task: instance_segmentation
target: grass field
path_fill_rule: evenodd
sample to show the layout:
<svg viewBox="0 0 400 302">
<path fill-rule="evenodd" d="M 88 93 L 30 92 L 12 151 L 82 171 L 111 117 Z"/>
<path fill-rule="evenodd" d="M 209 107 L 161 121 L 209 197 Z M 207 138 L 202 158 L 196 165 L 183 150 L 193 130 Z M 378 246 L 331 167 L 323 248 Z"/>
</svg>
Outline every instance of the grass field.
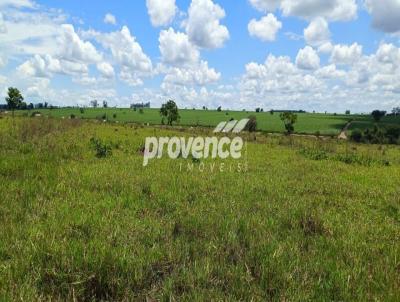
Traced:
<svg viewBox="0 0 400 302">
<path fill-rule="evenodd" d="M 211 161 L 194 162 L 194 171 L 187 172 L 184 167 L 193 161 L 160 159 L 143 168 L 141 151 L 146 136 L 209 135 L 209 130 L 186 130 L 153 128 L 127 124 L 110 124 L 91 121 L 38 118 L 0 118 L 0 301 L 132 301 L 177 300 L 196 301 L 222 300 L 269 301 L 400 301 L 400 148 L 395 146 L 356 145 L 346 142 L 259 134 L 245 135 L 248 141 L 246 155 L 238 161 L 249 166 L 247 171 L 228 170 L 238 164 L 233 160 L 225 160 L 225 172 L 207 170 Z M 113 145 L 112 156 L 97 159 L 90 143 L 92 136 L 109 142 Z M 147 110 L 143 116 L 116 110 L 118 118 L 129 120 L 129 116 L 157 121 L 157 113 Z M 264 114 L 266 126 L 273 119 L 278 130 L 277 115 Z M 324 129 L 331 132 L 339 122 L 333 118 Z M 210 124 L 219 121 L 218 113 L 210 112 L 208 118 Z M 183 111 L 182 122 L 189 121 L 190 111 Z M 51 115 L 67 114 L 71 111 L 53 111 Z M 85 111 L 94 116 L 105 110 Z"/>
<path fill-rule="evenodd" d="M 272 115 L 268 112 L 261 113 L 237 111 L 224 111 L 220 112 L 216 111 L 192 110 L 179 110 L 181 117 L 180 124 L 184 126 L 215 126 L 222 121 L 226 121 L 232 119 L 242 119 L 254 115 L 257 117 L 258 129 L 263 131 L 272 132 L 284 132 L 284 127 L 282 122 L 279 117 L 279 112 Z M 94 109 L 90 108 L 85 109 L 83 115 L 79 109 L 64 108 L 66 109 L 51 109 L 33 110 L 32 112 L 38 111 L 45 115 L 61 118 L 68 118 L 73 114 L 78 118 L 90 119 L 101 118 L 105 113 L 109 121 L 130 122 L 143 123 L 153 125 L 158 125 L 162 122 L 158 109 L 144 109 L 143 113 L 136 112 L 131 109 L 109 108 L 105 109 L 101 108 Z M 356 115 L 311 114 L 309 113 L 298 114 L 298 121 L 295 127 L 295 132 L 305 134 L 314 134 L 318 132 L 322 135 L 337 135 L 351 119 L 358 122 L 354 124 L 363 127 L 372 127 L 374 123 L 370 116 Z M 400 116 L 395 117 L 385 117 L 382 121 L 383 124 L 400 124 Z M 24 113 L 30 115 L 30 111 Z M 24 112 L 18 112 L 20 115 Z"/>
</svg>

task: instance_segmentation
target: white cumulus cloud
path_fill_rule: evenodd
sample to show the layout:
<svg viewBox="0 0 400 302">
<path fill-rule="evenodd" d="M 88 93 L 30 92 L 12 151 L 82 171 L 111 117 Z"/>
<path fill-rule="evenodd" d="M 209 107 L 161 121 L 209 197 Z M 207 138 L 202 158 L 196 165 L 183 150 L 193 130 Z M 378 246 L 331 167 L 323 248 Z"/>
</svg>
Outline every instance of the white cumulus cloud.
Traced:
<svg viewBox="0 0 400 302">
<path fill-rule="evenodd" d="M 335 45 L 333 48 L 330 60 L 334 63 L 337 64 L 352 64 L 356 62 L 362 55 L 362 46 L 356 43 L 351 44 L 353 45 Z"/>
<path fill-rule="evenodd" d="M 171 27 L 167 30 L 160 31 L 159 42 L 159 47 L 162 57 L 163 62 L 168 64 L 175 65 L 181 65 L 190 64 L 198 61 L 200 56 L 198 49 L 190 42 L 188 36 L 184 33 L 179 32 L 175 32 Z"/>
<path fill-rule="evenodd" d="M 317 53 L 312 47 L 308 46 L 304 48 L 299 50 L 299 51 L 296 58 L 296 64 L 298 68 L 308 70 L 313 70 L 319 68 L 320 64 L 320 59 Z"/>
<path fill-rule="evenodd" d="M 199 47 L 212 49 L 221 47 L 224 45 L 225 41 L 229 39 L 229 32 L 226 26 L 220 24 L 220 20 L 225 17 L 225 11 L 217 4 L 216 4 L 211 0 L 192 0 L 188 13 L 188 19 L 184 21 L 185 28 L 191 42 Z"/>
<path fill-rule="evenodd" d="M 372 23 L 375 28 L 384 32 L 389 33 L 395 33 L 400 32 L 400 0 L 366 0 L 365 2 L 367 9 L 372 16 Z"/>
<path fill-rule="evenodd" d="M 175 3 L 175 0 L 146 0 L 146 4 L 152 25 L 157 27 L 160 26 L 165 26 L 171 23 L 175 15 L 178 10 Z"/>
<path fill-rule="evenodd" d="M 116 25 L 117 21 L 115 16 L 109 13 L 107 13 L 104 18 L 103 22 L 106 24 L 109 24 Z"/>
<path fill-rule="evenodd" d="M 251 20 L 248 25 L 248 30 L 251 36 L 257 37 L 263 41 L 273 41 L 276 39 L 276 35 L 278 31 L 282 28 L 282 23 L 279 21 L 277 19 L 273 14 L 269 13 L 267 16 L 263 17 L 258 21 L 254 19 Z"/>
<path fill-rule="evenodd" d="M 279 8 L 285 16 L 294 16 L 310 20 L 319 17 L 323 17 L 330 21 L 348 21 L 354 19 L 357 14 L 357 5 L 356 0 L 250 0 L 250 3 L 257 9 L 264 12 L 267 11 L 272 12 Z"/>
<path fill-rule="evenodd" d="M 100 73 L 106 78 L 113 78 L 115 74 L 113 66 L 110 63 L 106 62 L 101 62 L 97 64 L 97 68 Z"/>
<path fill-rule="evenodd" d="M 304 37 L 306 41 L 309 45 L 315 46 L 319 46 L 324 44 L 325 43 L 329 42 L 330 38 L 330 34 L 328 22 L 323 18 L 319 17 L 311 21 L 309 25 L 305 30 L 304 28 Z"/>
</svg>

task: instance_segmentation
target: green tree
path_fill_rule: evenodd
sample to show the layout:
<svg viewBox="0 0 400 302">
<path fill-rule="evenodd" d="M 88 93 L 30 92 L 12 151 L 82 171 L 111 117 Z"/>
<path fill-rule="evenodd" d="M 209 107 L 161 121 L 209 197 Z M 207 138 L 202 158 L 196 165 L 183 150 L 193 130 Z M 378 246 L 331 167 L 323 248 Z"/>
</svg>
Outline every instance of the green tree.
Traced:
<svg viewBox="0 0 400 302">
<path fill-rule="evenodd" d="M 280 119 L 283 121 L 287 134 L 292 134 L 294 131 L 294 125 L 297 121 L 297 115 L 291 112 L 284 112 L 280 114 Z"/>
<path fill-rule="evenodd" d="M 162 117 L 162 121 L 163 125 L 165 123 L 165 119 L 167 120 L 167 124 L 171 126 L 173 123 L 174 122 L 179 122 L 180 118 L 178 111 L 178 108 L 176 104 L 173 100 L 169 100 L 167 103 L 163 104 L 160 110 L 160 114 Z"/>
<path fill-rule="evenodd" d="M 374 110 L 371 114 L 375 121 L 378 122 L 386 115 L 386 111 Z"/>
<path fill-rule="evenodd" d="M 8 95 L 5 99 L 7 103 L 9 109 L 13 111 L 12 112 L 13 118 L 15 109 L 21 108 L 20 107 L 24 99 L 22 95 L 18 89 L 13 87 L 9 87 L 8 90 Z"/>
</svg>

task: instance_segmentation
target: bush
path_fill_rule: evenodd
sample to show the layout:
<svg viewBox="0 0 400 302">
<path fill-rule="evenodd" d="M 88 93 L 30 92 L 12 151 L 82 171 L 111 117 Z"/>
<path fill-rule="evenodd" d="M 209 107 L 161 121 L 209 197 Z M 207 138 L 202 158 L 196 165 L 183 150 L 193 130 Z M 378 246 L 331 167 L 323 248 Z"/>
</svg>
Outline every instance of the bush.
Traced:
<svg viewBox="0 0 400 302">
<path fill-rule="evenodd" d="M 255 116 L 249 116 L 249 121 L 246 126 L 245 129 L 247 131 L 251 132 L 255 132 L 257 129 L 257 120 Z"/>
<path fill-rule="evenodd" d="M 389 128 L 388 128 L 386 132 L 386 137 L 388 138 L 388 142 L 391 144 L 398 144 L 400 137 L 400 127 L 393 126 Z"/>
<path fill-rule="evenodd" d="M 90 142 L 93 148 L 96 152 L 96 157 L 101 158 L 107 157 L 112 155 L 112 147 L 110 144 L 103 142 L 99 139 L 92 137 L 90 140 Z"/>
<path fill-rule="evenodd" d="M 318 161 L 321 160 L 325 160 L 329 158 L 328 154 L 323 150 L 317 149 L 305 149 L 307 148 L 300 150 L 300 154 L 309 159 Z"/>
<path fill-rule="evenodd" d="M 351 133 L 350 138 L 350 139 L 356 142 L 361 142 L 363 138 L 363 134 L 361 130 L 357 129 L 356 129 Z"/>
</svg>

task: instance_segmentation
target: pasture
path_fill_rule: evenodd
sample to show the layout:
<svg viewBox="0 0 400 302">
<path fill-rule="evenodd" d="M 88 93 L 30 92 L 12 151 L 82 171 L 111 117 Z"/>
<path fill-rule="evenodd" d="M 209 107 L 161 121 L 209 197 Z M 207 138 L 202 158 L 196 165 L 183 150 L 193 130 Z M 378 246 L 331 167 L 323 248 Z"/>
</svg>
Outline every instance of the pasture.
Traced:
<svg viewBox="0 0 400 302">
<path fill-rule="evenodd" d="M 5 301 L 133 301 L 177 300 L 196 301 L 214 300 L 291 301 L 400 301 L 400 147 L 394 146 L 360 145 L 335 140 L 261 134 L 244 134 L 247 144 L 245 155 L 238 161 L 248 166 L 247 171 L 236 171 L 237 161 L 229 159 L 223 162 L 160 159 L 142 167 L 144 137 L 210 135 L 211 129 L 152 127 L 130 124 L 101 123 L 96 120 L 4 117 L 0 119 L 0 300 Z M 315 125 L 324 125 L 320 132 L 336 133 L 348 118 L 344 116 L 327 118 L 323 115 L 305 115 L 299 119 L 298 132 L 316 132 Z M 156 111 L 147 109 L 143 115 L 128 110 L 108 109 L 110 116 L 115 111 L 119 121 L 158 123 L 159 117 Z M 199 117 L 199 124 L 215 125 L 226 113 L 208 112 L 203 114 L 182 110 L 182 124 L 190 125 Z M 260 113 L 259 124 L 265 131 L 282 131 L 278 114 Z M 92 138 L 108 144 L 112 150 L 107 157 L 98 158 L 91 142 Z M 51 116 L 80 115 L 79 110 L 52 110 Z M 84 118 L 94 118 L 106 110 L 87 110 Z M 240 118 L 249 114 L 230 111 L 229 117 Z M 302 118 L 313 121 L 314 125 L 302 122 Z M 211 171 L 210 164 L 216 164 L 218 169 Z"/>
<path fill-rule="evenodd" d="M 61 118 L 68 118 L 73 114 L 76 118 L 89 119 L 101 119 L 105 116 L 108 121 L 116 121 L 125 123 L 131 122 L 154 125 L 161 125 L 161 118 L 159 113 L 159 109 L 144 109 L 142 114 L 139 110 L 116 108 L 85 108 L 82 114 L 79 108 L 64 108 L 60 109 L 44 109 L 28 111 L 18 111 L 17 114 L 30 116 L 33 112 L 39 112 L 46 116 Z M 180 121 L 180 125 L 185 126 L 195 126 L 214 127 L 222 121 L 227 121 L 231 119 L 235 119 L 239 120 L 254 115 L 257 119 L 258 129 L 262 131 L 274 133 L 280 133 L 284 132 L 284 127 L 282 122 L 279 117 L 279 112 L 275 112 L 272 116 L 269 112 L 229 111 L 196 110 L 180 109 L 179 113 L 181 117 Z M 355 126 L 366 127 L 373 127 L 374 123 L 372 117 L 365 115 L 342 115 L 310 113 L 299 113 L 297 122 L 295 126 L 295 132 L 299 134 L 316 134 L 317 132 L 322 135 L 338 135 L 349 121 L 355 121 Z M 389 116 L 382 119 L 381 123 L 386 125 L 400 124 L 400 116 L 392 117 Z"/>
</svg>

